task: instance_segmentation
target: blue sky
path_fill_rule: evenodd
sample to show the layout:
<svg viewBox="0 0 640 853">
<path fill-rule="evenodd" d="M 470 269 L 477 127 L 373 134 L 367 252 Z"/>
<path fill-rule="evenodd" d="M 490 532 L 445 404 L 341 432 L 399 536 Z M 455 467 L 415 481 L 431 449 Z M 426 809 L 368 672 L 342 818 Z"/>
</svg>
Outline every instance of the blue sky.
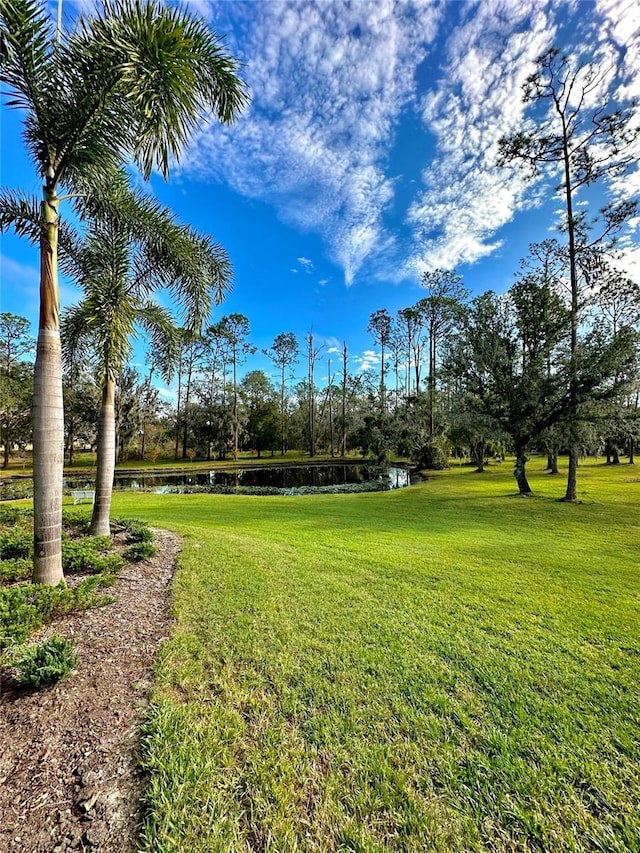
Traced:
<svg viewBox="0 0 640 853">
<path fill-rule="evenodd" d="M 439 3 L 414 0 L 363 2 L 280 0 L 213 2 L 194 0 L 188 4 L 204 16 L 241 62 L 253 101 L 236 125 L 224 128 L 212 123 L 201 130 L 166 183 L 154 175 L 151 190 L 185 222 L 213 235 L 228 251 L 235 270 L 234 289 L 213 318 L 236 310 L 250 317 L 252 342 L 262 350 L 281 332 L 293 331 L 301 341 L 311 329 L 329 358 L 347 340 L 353 370 L 377 366 L 378 354 L 366 330 L 370 313 L 384 307 L 393 313 L 421 299 L 420 272 L 433 267 L 456 268 L 471 292 L 507 290 L 529 243 L 547 238 L 558 223 L 559 202 L 548 183 L 528 184 L 522 171 L 495 167 L 497 139 L 519 126 L 525 113 L 520 90 L 537 56 L 553 43 L 566 51 L 594 51 L 616 64 L 608 83 L 612 94 L 640 98 L 640 6 L 633 0 L 552 3 L 497 0 Z M 2 309 L 37 319 L 38 258 L 35 249 L 7 234 L 1 245 Z M 2 105 L 2 185 L 37 193 L 40 185 L 22 151 L 20 115 Z M 634 221 L 627 237 L 625 262 L 632 272 L 639 264 L 640 221 Z M 636 198 L 640 189 L 639 168 L 603 192 Z M 77 301 L 78 294 L 67 281 L 61 291 L 63 307 Z M 602 193 L 579 201 L 596 209 L 604 201 Z M 268 361 L 258 359 L 248 366 L 269 369 Z M 78 8 L 68 0 L 65 13 L 71 17 Z"/>
</svg>

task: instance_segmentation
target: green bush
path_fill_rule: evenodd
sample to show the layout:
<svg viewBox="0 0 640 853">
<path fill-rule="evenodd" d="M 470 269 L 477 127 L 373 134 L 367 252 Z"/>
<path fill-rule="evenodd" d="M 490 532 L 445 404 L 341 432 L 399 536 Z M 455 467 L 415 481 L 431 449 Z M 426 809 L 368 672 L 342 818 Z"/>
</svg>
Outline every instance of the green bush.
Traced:
<svg viewBox="0 0 640 853">
<path fill-rule="evenodd" d="M 29 558 L 33 552 L 33 533 L 20 527 L 14 527 L 0 534 L 0 559 Z"/>
<path fill-rule="evenodd" d="M 156 554 L 157 548 L 150 542 L 136 542 L 123 552 L 124 557 L 131 562 L 137 562 L 151 558 Z"/>
<path fill-rule="evenodd" d="M 64 508 L 62 517 L 64 529 L 71 529 L 82 535 L 88 535 L 91 521 L 90 516 L 82 508 Z"/>
<path fill-rule="evenodd" d="M 389 490 L 389 483 L 387 478 L 383 477 L 377 480 L 373 480 L 357 483 L 338 484 L 321 486 L 282 487 L 264 486 L 235 486 L 213 485 L 175 486 L 167 487 L 166 494 L 196 494 L 200 493 L 260 496 L 291 496 L 329 494 L 354 494 L 384 491 Z"/>
<path fill-rule="evenodd" d="M 13 642 L 21 643 L 36 629 L 58 612 L 65 612 L 74 598 L 74 591 L 61 584 L 55 587 L 26 584 L 0 590 L 0 647 Z"/>
<path fill-rule="evenodd" d="M 77 541 L 65 539 L 62 543 L 62 559 L 63 571 L 67 574 L 77 574 L 83 572 L 97 573 L 105 571 L 117 571 L 121 566 L 122 562 L 118 556 L 103 553 L 112 545 L 109 537 L 95 537 Z"/>
<path fill-rule="evenodd" d="M 150 528 L 144 523 L 137 520 L 128 520 L 123 524 L 128 528 L 127 543 L 135 543 L 152 542 L 154 538 L 154 535 Z"/>
<path fill-rule="evenodd" d="M 0 582 L 7 583 L 12 583 L 16 581 L 29 579 L 32 571 L 32 561 L 27 558 L 15 558 L 13 559 L 3 559 L 0 563 Z"/>
<path fill-rule="evenodd" d="M 19 519 L 23 518 L 27 515 L 32 515 L 32 511 L 19 508 L 12 505 L 7 505 L 3 506 L 0 506 L 0 525 L 12 525 L 18 522 Z"/>
<path fill-rule="evenodd" d="M 15 681 L 21 686 L 38 689 L 56 682 L 71 672 L 75 665 L 77 658 L 74 641 L 55 635 L 41 643 L 21 647 L 11 654 L 11 664 L 16 673 Z"/>
<path fill-rule="evenodd" d="M 62 584 L 55 587 L 32 584 L 22 584 L 0 590 L 0 649 L 15 643 L 21 643 L 35 630 L 58 616 L 73 611 L 106 604 L 114 600 L 109 596 L 96 595 L 96 590 L 103 585 L 102 575 L 94 575 L 83 580 L 75 589 L 71 589 Z"/>
</svg>

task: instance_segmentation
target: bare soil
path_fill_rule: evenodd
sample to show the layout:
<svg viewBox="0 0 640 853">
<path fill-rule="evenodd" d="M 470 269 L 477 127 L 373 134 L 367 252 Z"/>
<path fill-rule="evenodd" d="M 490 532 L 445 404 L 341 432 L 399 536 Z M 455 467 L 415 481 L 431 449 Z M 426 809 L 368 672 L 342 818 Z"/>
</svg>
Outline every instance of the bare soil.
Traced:
<svg viewBox="0 0 640 853">
<path fill-rule="evenodd" d="M 155 530 L 156 555 L 148 561 L 127 565 L 109 593 L 118 599 L 113 604 L 64 616 L 39 633 L 39 638 L 56 634 L 76 639 L 77 665 L 71 676 L 43 691 L 27 694 L 6 683 L 0 686 L 0 853 L 62 853 L 66 851 L 100 851 L 106 853 L 134 853 L 140 824 L 141 779 L 136 760 L 140 721 L 149 700 L 152 683 L 152 666 L 159 644 L 168 637 L 171 627 L 169 591 L 181 540 L 167 531 Z"/>
</svg>

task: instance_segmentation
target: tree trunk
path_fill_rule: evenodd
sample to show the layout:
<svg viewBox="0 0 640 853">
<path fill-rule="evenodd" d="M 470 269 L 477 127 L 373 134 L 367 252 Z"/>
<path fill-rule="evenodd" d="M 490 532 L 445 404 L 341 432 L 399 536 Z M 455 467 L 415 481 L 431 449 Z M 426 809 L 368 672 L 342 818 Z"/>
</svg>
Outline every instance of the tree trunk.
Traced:
<svg viewBox="0 0 640 853">
<path fill-rule="evenodd" d="M 181 416 L 181 388 L 182 372 L 183 350 L 183 344 L 181 341 L 180 346 L 177 374 L 178 383 L 177 388 L 176 424 L 176 434 L 174 452 L 174 461 L 178 460 L 180 436 Z"/>
<path fill-rule="evenodd" d="M 435 434 L 435 416 L 434 412 L 435 400 L 436 370 L 436 337 L 434 324 L 431 322 L 429 333 L 429 388 L 428 386 L 429 398 L 428 402 L 429 408 L 429 434 L 432 439 Z"/>
<path fill-rule="evenodd" d="M 237 351 L 236 346 L 234 343 L 233 352 L 233 457 L 234 461 L 238 459 L 239 445 L 239 433 L 238 410 L 237 374 Z"/>
<path fill-rule="evenodd" d="M 476 442 L 472 442 L 470 448 L 472 457 L 472 461 L 476 464 L 476 473 L 484 473 L 485 440 L 482 438 Z"/>
<path fill-rule="evenodd" d="M 566 493 L 562 501 L 569 502 L 573 502 L 577 501 L 577 479 L 578 457 L 578 445 L 572 444 L 569 453 L 569 462 Z"/>
<path fill-rule="evenodd" d="M 563 158 L 565 177 L 565 188 L 571 292 L 570 323 L 570 353 L 569 412 L 571 420 L 571 431 L 575 436 L 575 424 L 577 416 L 577 359 L 579 308 L 578 276 L 575 239 L 575 221 L 573 215 L 573 205 L 570 166 L 570 156 L 565 117 L 561 114 L 563 130 Z M 568 502 L 577 500 L 577 484 L 578 448 L 573 439 L 569 454 L 569 464 L 566 491 L 563 500 Z"/>
<path fill-rule="evenodd" d="M 526 475 L 526 466 L 527 458 L 525 453 L 522 449 L 517 452 L 516 462 L 514 469 L 514 476 L 517 482 L 520 495 L 528 495 L 532 494 Z"/>
<path fill-rule="evenodd" d="M 347 384 L 347 378 L 348 374 L 347 369 L 347 347 L 346 343 L 343 343 L 343 371 L 342 394 L 342 405 L 341 414 L 342 418 L 341 453 L 343 459 L 346 455 L 347 436 L 346 421 Z"/>
<path fill-rule="evenodd" d="M 62 512 L 62 492 L 64 457 L 64 430 L 61 349 L 59 325 L 59 299 L 57 265 L 58 219 L 59 203 L 54 191 L 45 189 L 42 207 L 43 232 L 40 244 L 41 274 L 40 293 L 40 314 L 34 378 L 33 431 L 34 515 L 34 554 L 33 583 L 55 585 L 64 581 L 61 550 Z"/>
<path fill-rule="evenodd" d="M 285 406 L 286 402 L 285 367 L 286 367 L 284 358 L 281 365 L 281 395 L 280 404 L 281 426 L 281 453 L 284 457 L 286 453 L 286 429 Z"/>
<path fill-rule="evenodd" d="M 618 447 L 613 443 L 611 444 L 612 458 L 612 463 L 610 464 L 616 465 L 620 464 L 620 460 Z"/>
<path fill-rule="evenodd" d="M 607 439 L 605 443 L 606 462 L 607 466 L 611 464 L 611 443 L 609 439 Z"/>
<path fill-rule="evenodd" d="M 90 529 L 90 534 L 94 536 L 110 536 L 110 511 L 115 465 L 115 380 L 107 379 L 103 388 L 102 399 L 98 428 L 97 461 L 97 468 L 95 490 L 95 499 Z"/>
<path fill-rule="evenodd" d="M 68 437 L 68 462 L 69 466 L 73 466 L 74 460 L 74 419 L 70 418 L 67 425 Z"/>
<path fill-rule="evenodd" d="M 4 441 L 3 464 L 3 468 L 6 469 L 9 467 L 10 457 L 10 432 L 8 423 L 6 423 L 4 430 Z"/>
<path fill-rule="evenodd" d="M 558 465 L 558 460 L 557 453 L 555 450 L 549 452 L 547 456 L 547 469 L 550 474 L 559 474 Z"/>
<path fill-rule="evenodd" d="M 629 464 L 635 464 L 634 459 L 634 455 L 635 443 L 633 438 L 632 436 L 629 440 Z"/>
</svg>

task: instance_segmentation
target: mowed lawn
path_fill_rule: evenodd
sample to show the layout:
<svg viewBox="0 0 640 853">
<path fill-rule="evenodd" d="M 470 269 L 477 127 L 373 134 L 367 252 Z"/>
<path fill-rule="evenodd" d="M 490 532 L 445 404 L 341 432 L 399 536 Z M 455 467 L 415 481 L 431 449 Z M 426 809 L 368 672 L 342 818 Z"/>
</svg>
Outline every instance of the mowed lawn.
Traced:
<svg viewBox="0 0 640 853">
<path fill-rule="evenodd" d="M 184 547 L 174 585 L 176 630 L 161 652 L 153 704 L 143 734 L 142 759 L 148 774 L 143 850 L 188 853 L 224 851 L 323 851 L 640 851 L 640 472 L 634 466 L 581 465 L 579 472 L 580 505 L 563 505 L 564 478 L 545 475 L 541 459 L 529 464 L 535 498 L 516 498 L 509 462 L 478 475 L 463 467 L 439 473 L 417 487 L 393 493 L 307 497 L 164 496 L 116 494 L 114 514 L 139 517 L 184 535 Z"/>
</svg>

